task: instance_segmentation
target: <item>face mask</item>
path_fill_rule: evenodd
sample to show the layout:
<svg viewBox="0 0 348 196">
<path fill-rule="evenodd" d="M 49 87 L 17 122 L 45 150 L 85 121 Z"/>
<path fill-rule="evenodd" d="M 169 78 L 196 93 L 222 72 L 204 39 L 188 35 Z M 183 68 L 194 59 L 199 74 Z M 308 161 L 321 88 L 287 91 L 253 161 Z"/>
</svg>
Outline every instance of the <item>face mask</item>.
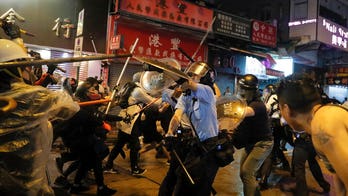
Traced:
<svg viewBox="0 0 348 196">
<path fill-rule="evenodd" d="M 244 89 L 239 86 L 238 85 L 237 92 L 237 96 L 238 96 L 243 99 L 244 99 L 249 102 L 250 101 L 254 98 L 255 90 L 248 90 Z"/>
</svg>

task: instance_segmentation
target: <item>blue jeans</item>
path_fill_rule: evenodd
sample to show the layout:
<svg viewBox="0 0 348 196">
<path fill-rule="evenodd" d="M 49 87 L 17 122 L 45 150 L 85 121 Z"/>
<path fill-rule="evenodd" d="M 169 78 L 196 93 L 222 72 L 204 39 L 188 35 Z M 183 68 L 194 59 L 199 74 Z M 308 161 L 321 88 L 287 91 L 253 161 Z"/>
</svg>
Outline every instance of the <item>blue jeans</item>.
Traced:
<svg viewBox="0 0 348 196">
<path fill-rule="evenodd" d="M 254 144 L 248 145 L 245 147 L 243 152 L 242 152 L 240 164 L 240 176 L 243 183 L 243 188 L 244 196 L 251 196 L 260 195 L 260 192 L 258 183 L 256 180 L 256 173 L 260 168 L 266 158 L 268 157 L 272 150 L 274 144 L 273 140 L 268 140 L 263 141 L 260 141 Z"/>
</svg>

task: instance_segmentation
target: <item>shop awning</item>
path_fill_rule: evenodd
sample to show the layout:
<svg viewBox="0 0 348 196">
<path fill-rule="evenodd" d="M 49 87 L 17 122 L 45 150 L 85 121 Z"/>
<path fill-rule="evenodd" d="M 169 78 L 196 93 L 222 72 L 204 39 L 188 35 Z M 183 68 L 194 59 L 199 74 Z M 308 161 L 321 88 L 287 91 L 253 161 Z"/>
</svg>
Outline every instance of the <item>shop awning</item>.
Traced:
<svg viewBox="0 0 348 196">
<path fill-rule="evenodd" d="M 230 47 L 230 50 L 239 52 L 244 53 L 258 57 L 264 58 L 269 62 L 271 66 L 277 63 L 275 61 L 272 57 L 272 56 L 266 53 L 259 52 L 246 50 L 240 49 L 234 47 Z"/>
<path fill-rule="evenodd" d="M 312 66 L 316 64 L 315 62 L 311 60 L 297 54 L 292 54 L 290 55 L 293 59 L 293 62 L 297 64 L 308 65 L 312 65 Z"/>
<path fill-rule="evenodd" d="M 253 56 L 257 58 L 262 58 L 266 60 L 269 64 L 271 66 L 275 64 L 277 64 L 276 63 L 272 56 L 266 53 L 261 52 L 257 51 L 248 50 L 236 48 L 234 47 L 229 47 L 229 48 L 222 46 L 214 44 L 209 43 L 208 45 L 211 46 L 225 50 L 229 51 L 233 51 L 242 53 Z"/>
</svg>

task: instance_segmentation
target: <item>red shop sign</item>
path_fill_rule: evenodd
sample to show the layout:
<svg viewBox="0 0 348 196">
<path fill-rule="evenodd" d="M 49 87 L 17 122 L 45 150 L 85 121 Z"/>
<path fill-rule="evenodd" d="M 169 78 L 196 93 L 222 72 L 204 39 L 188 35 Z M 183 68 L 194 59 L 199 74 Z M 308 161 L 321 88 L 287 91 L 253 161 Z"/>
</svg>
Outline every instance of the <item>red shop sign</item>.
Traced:
<svg viewBox="0 0 348 196">
<path fill-rule="evenodd" d="M 213 17 L 213 11 L 209 9 L 190 3 L 186 2 L 182 0 L 167 0 L 163 1 L 153 0 L 120 0 L 120 10 L 150 18 L 156 19 L 158 20 L 190 27 L 206 31 L 211 24 Z"/>
<path fill-rule="evenodd" d="M 251 36 L 252 40 L 253 43 L 263 45 L 265 46 L 276 47 L 277 41 L 277 29 L 276 27 L 272 25 L 261 21 L 253 20 L 252 23 L 252 32 Z"/>
<path fill-rule="evenodd" d="M 140 38 L 134 51 L 134 54 L 141 57 L 156 58 L 164 58 L 168 57 L 173 58 L 177 60 L 181 63 L 182 67 L 186 67 L 190 62 L 178 49 L 180 46 L 187 54 L 192 56 L 198 47 L 200 42 L 196 40 L 191 39 L 177 33 L 173 33 L 165 31 L 161 31 L 155 30 L 150 27 L 146 29 L 138 29 L 123 25 L 117 25 L 117 34 L 121 34 L 124 38 L 124 48 L 129 50 L 136 39 L 136 38 Z M 205 46 L 202 46 L 196 55 L 194 59 L 196 61 L 205 61 Z"/>
<path fill-rule="evenodd" d="M 274 76 L 279 77 L 284 77 L 284 72 L 283 71 L 273 70 L 275 69 L 266 68 L 266 75 Z"/>
</svg>

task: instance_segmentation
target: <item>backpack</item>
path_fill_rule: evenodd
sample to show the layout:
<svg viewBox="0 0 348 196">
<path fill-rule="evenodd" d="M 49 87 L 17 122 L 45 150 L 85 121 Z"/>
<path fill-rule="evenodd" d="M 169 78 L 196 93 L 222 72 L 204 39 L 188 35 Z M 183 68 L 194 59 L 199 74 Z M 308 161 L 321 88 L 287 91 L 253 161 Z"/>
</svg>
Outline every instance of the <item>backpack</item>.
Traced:
<svg viewBox="0 0 348 196">
<path fill-rule="evenodd" d="M 138 85 L 134 82 L 130 81 L 130 82 L 125 83 L 118 93 L 116 97 L 117 97 L 119 106 L 123 109 L 129 107 L 128 100 L 134 88 L 138 87 Z"/>
</svg>

